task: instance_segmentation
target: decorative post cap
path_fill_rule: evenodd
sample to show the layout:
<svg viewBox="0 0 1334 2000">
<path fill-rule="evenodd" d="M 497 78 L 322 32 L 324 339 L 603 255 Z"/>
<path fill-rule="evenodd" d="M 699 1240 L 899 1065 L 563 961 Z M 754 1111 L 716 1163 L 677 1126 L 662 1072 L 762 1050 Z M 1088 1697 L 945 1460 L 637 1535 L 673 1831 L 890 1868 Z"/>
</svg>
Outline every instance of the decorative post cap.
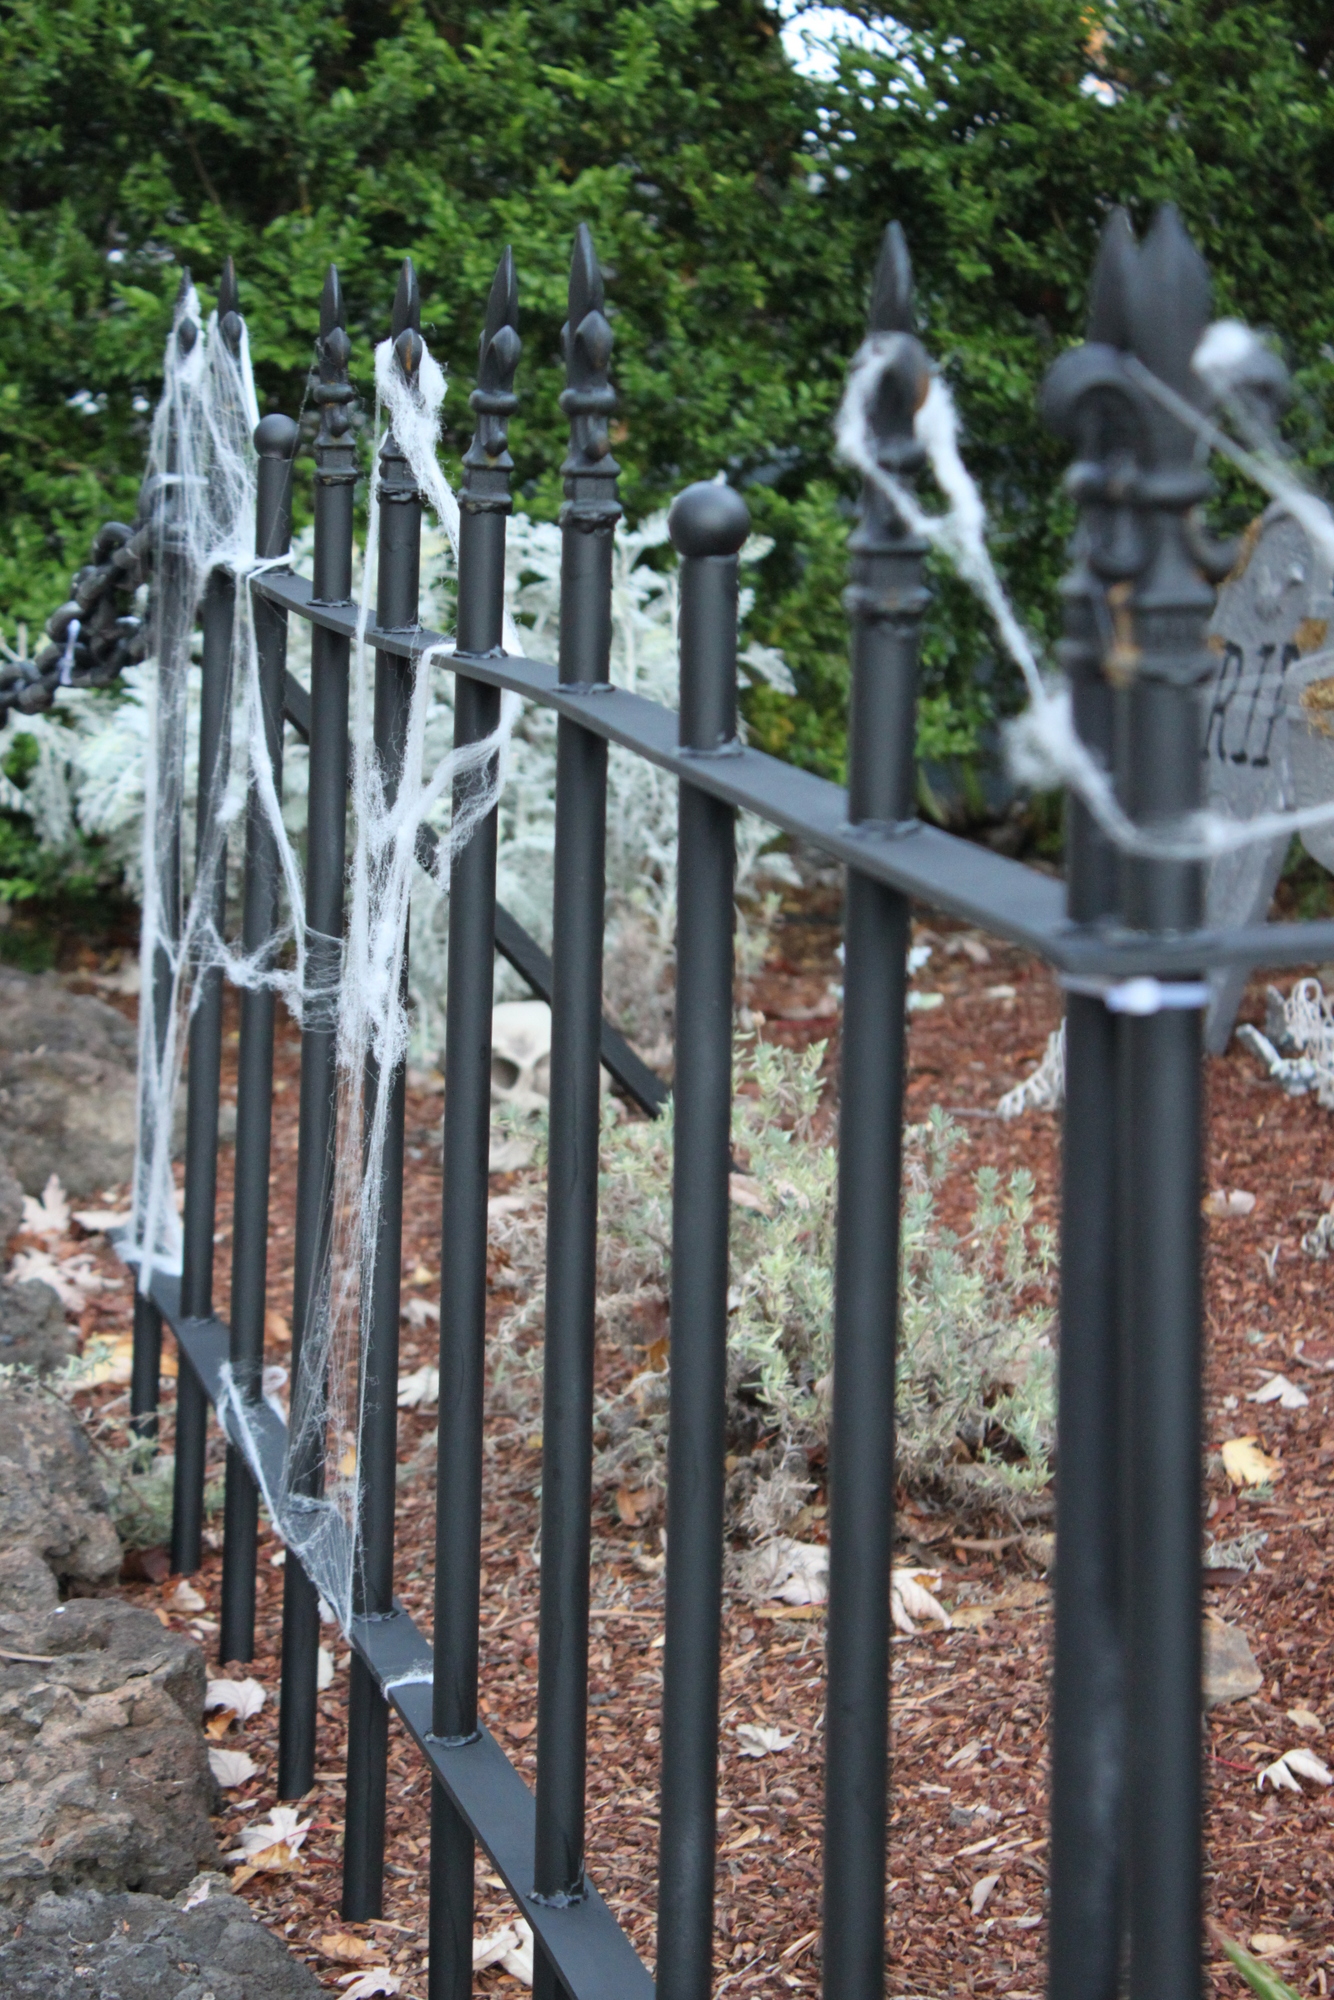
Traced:
<svg viewBox="0 0 1334 2000">
<path fill-rule="evenodd" d="M 290 459 L 295 452 L 300 434 L 299 425 L 283 413 L 271 413 L 263 418 L 253 432 L 254 447 L 260 457 L 270 459 Z"/>
<path fill-rule="evenodd" d="M 713 482 L 697 482 L 684 489 L 673 502 L 668 517 L 668 528 L 673 545 L 681 556 L 691 558 L 733 556 L 740 550 L 750 532 L 751 521 L 749 511 L 741 495 L 729 486 Z"/>
<path fill-rule="evenodd" d="M 420 294 L 415 267 L 411 258 L 405 258 L 402 263 L 392 311 L 391 332 L 395 353 L 401 372 L 410 383 L 415 377 L 423 356 L 424 346 L 420 333 Z"/>
<path fill-rule="evenodd" d="M 519 405 L 513 386 L 522 345 L 518 332 L 518 293 L 512 248 L 506 247 L 492 280 L 479 347 L 478 382 L 470 397 L 470 405 L 478 419 L 477 429 L 463 461 L 468 470 L 511 469 L 512 462 L 508 455 L 507 422 Z"/>
</svg>

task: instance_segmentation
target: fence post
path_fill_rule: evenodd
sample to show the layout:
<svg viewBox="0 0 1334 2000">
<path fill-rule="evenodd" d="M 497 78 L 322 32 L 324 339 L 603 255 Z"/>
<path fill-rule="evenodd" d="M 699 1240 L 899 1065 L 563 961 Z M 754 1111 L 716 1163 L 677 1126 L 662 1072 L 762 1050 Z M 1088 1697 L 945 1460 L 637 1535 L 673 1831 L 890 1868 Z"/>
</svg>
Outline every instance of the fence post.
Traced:
<svg viewBox="0 0 1334 2000">
<path fill-rule="evenodd" d="M 212 1317 L 223 992 L 222 966 L 212 965 L 199 972 L 190 1025 L 186 1116 L 181 1311 L 184 1318 L 206 1320 Z M 215 569 L 207 579 L 202 610 L 201 702 L 196 813 L 195 894 L 215 934 L 221 938 L 226 918 L 226 839 L 218 825 L 218 809 L 230 762 L 232 675 L 235 579 L 227 570 Z M 202 1551 L 208 1396 L 182 1348 L 178 1360 L 171 1561 L 173 1574 L 197 1571 Z M 242 331 L 233 261 L 227 258 L 218 290 L 218 328 L 231 353 L 238 354 Z"/>
<path fill-rule="evenodd" d="M 734 812 L 732 807 L 683 781 L 679 793 L 669 1448 L 657 1983 L 660 2000 L 705 2000 L 712 1986 L 726 1428 L 728 1255 L 734 956 Z M 702 760 L 734 754 L 737 744 L 736 664 L 739 551 L 749 531 L 750 515 L 740 495 L 726 486 L 700 482 L 680 493 L 668 515 L 672 540 L 680 556 L 680 744 Z"/>
<path fill-rule="evenodd" d="M 1201 1582 L 1200 1578 L 1202 1010 L 1208 1000 L 1201 970 L 1184 980 L 1105 989 L 1115 1045 L 1117 1398 L 1122 1440 L 1119 1504 L 1124 1665 L 1126 1831 L 1124 1896 L 1131 2000 L 1201 1990 Z M 1069 482 L 1084 512 L 1088 562 L 1107 599 L 1102 668 L 1113 689 L 1113 765 L 1121 806 L 1140 827 L 1162 833 L 1199 808 L 1203 796 L 1201 687 L 1213 664 L 1203 639 L 1214 595 L 1203 571 L 1209 555 L 1191 517 L 1211 489 L 1193 433 L 1152 393 L 1155 380 L 1191 404 L 1203 399 L 1190 361 L 1209 318 L 1209 277 L 1174 208 L 1165 207 L 1139 249 L 1122 219 L 1112 224 L 1098 265 L 1092 343 L 1060 359 L 1044 393 L 1051 420 L 1086 449 Z M 1082 1827 L 1096 1840 L 1083 1881 L 1078 1849 L 1058 1871 L 1062 1996 L 1073 1993 L 1082 1962 L 1090 1976 L 1079 1992 L 1106 1994 L 1117 1980 L 1106 1900 L 1116 1889 L 1103 1818 L 1115 1805 L 1114 1740 L 1110 1766 L 1095 1776 L 1114 1790 L 1083 1809 Z M 1131 932 L 1187 931 L 1201 922 L 1203 866 L 1193 860 L 1121 854 L 1116 915 Z M 1082 1499 L 1073 1560 L 1059 1544 L 1057 1593 L 1082 1588 L 1071 1572 L 1081 1555 L 1105 1561 L 1107 1520 L 1097 1530 Z M 1063 1740 L 1056 1751 L 1057 1803 L 1067 1839 L 1078 1838 L 1082 1818 L 1068 1793 L 1079 1771 L 1079 1751 Z M 1057 1671 L 1062 1733 L 1084 1712 L 1063 1681 L 1081 1660 L 1060 1612 L 1066 1657 Z M 1097 1925 L 1098 1961 L 1083 1956 L 1071 1931 L 1086 1912 Z M 1092 1470 L 1106 1482 L 1098 1503 L 1110 1511 L 1114 1499 L 1103 1430 Z M 1108 1358 L 1086 1352 L 1106 1303 L 1074 1335 L 1105 1382 Z M 1102 1123 L 1078 1143 L 1104 1142 L 1111 1119 L 1102 1105 Z M 1087 1093 L 1089 1071 L 1071 1083 Z M 1072 1147 L 1074 1102 L 1066 1110 Z"/>
<path fill-rule="evenodd" d="M 243 1404 L 256 1405 L 261 1398 L 266 1307 L 274 1036 L 276 994 L 270 986 L 241 989 L 239 1032 L 229 1356 L 235 1393 Z M 221 1609 L 220 1659 L 245 1662 L 253 1658 L 258 1492 L 242 1451 L 227 1445 Z M 247 804 L 242 930 L 242 950 L 252 959 L 270 950 L 280 922 L 281 866 L 274 836 L 252 773 Z M 258 456 L 256 557 L 267 560 L 287 553 L 291 536 L 293 458 L 300 435 L 295 422 L 275 413 L 263 419 L 253 435 Z M 265 748 L 276 796 L 281 797 L 287 616 L 256 595 L 249 610 L 254 619 Z"/>
<path fill-rule="evenodd" d="M 1097 995 L 1070 993 L 1066 1005 L 1066 1085 L 1063 1133 L 1057 1468 L 1058 1474 L 1052 1717 L 1049 1992 L 1052 2000 L 1114 2000 L 1120 1978 L 1125 1731 L 1119 1520 L 1121 1402 L 1117 1347 L 1117 1086 L 1114 1018 Z M 1078 452 L 1069 481 L 1085 512 L 1071 547 L 1072 567 L 1063 584 L 1064 634 L 1059 655 L 1070 686 L 1074 725 L 1082 741 L 1110 768 L 1113 754 L 1113 689 L 1103 669 L 1110 614 L 1106 582 L 1094 567 L 1114 454 L 1124 435 L 1124 414 L 1097 393 L 1067 397 L 1060 384 L 1092 357 L 1097 373 L 1120 370 L 1114 350 L 1125 346 L 1129 267 L 1137 254 L 1127 219 L 1119 210 L 1106 228 L 1094 277 L 1088 339 L 1081 363 L 1062 359 L 1043 398 L 1044 410 Z M 1114 916 L 1117 890 L 1116 855 L 1084 805 L 1072 795 L 1067 804 L 1067 906 L 1072 922 L 1093 925 Z"/>
<path fill-rule="evenodd" d="M 361 1419 L 359 1430 L 360 1537 L 353 1579 L 353 1613 L 362 1620 L 392 1616 L 406 1064 L 401 1058 L 386 1078 L 372 1053 L 367 1059 L 363 1116 L 369 1129 L 381 1090 L 388 1096 L 376 1221 L 376 1248 L 371 1292 L 362 1300 Z M 342 1915 L 361 1922 L 382 1914 L 388 1707 L 373 1671 L 355 1650 L 351 1656 L 348 1719 L 348 1769 L 343 1874 Z M 376 623 L 385 630 L 408 630 L 418 625 L 422 497 L 408 462 L 391 428 L 379 456 L 380 531 Z M 401 782 L 414 674 L 413 661 L 396 653 L 376 652 L 374 740 L 387 805 L 393 805 Z M 395 364 L 409 385 L 415 380 L 425 348 L 420 335 L 420 298 L 414 266 L 403 261 L 391 319 Z M 406 931 L 399 976 L 403 1002 L 407 999 L 408 950 Z"/>
<path fill-rule="evenodd" d="M 899 1224 L 909 899 L 849 869 L 846 890 L 832 1420 L 830 1432 L 828 1667 L 822 1990 L 834 2000 L 880 2000 L 884 1990 L 885 1873 L 889 1769 L 890 1576 L 893 1533 L 895 1376 L 899 1283 Z M 925 543 L 910 534 L 885 494 L 869 480 L 863 487 L 847 602 L 853 628 L 848 807 L 852 826 L 907 822 L 914 815 L 916 706 L 920 625 L 928 597 L 921 578 Z M 898 477 L 911 477 L 924 460 L 912 423 L 929 382 L 929 360 L 914 336 L 911 269 L 902 231 L 895 223 L 886 232 L 874 279 L 870 341 L 894 346 L 871 409 L 872 448 L 879 463 Z"/>
<path fill-rule="evenodd" d="M 607 746 L 564 716 L 558 724 L 553 929 L 552 1028 L 542 1494 L 536 1825 L 534 1895 L 556 1902 L 581 1898 L 584 1891 L 584 1815 L 599 1097 Z M 614 336 L 603 311 L 604 289 L 589 230 L 581 223 L 575 241 L 563 342 L 568 376 L 560 406 L 571 418 L 570 447 L 564 465 L 559 670 L 562 683 L 595 687 L 610 681 L 612 534 L 620 514 L 607 426 L 616 398 L 607 376 Z M 556 2000 L 560 1985 L 548 1961 L 538 1954 L 533 2000 Z"/>
<path fill-rule="evenodd" d="M 288 1481 L 293 1494 L 319 1495 L 322 1478 L 319 1426 L 303 1420 L 323 1403 L 324 1383 L 306 1380 L 302 1367 L 303 1340 L 330 1256 L 336 1111 L 337 988 L 341 969 L 348 748 L 349 638 L 312 623 L 306 900 L 307 986 L 302 1036 L 292 1330 L 292 1424 Z M 322 294 L 316 383 L 311 393 L 323 419 L 315 443 L 315 533 L 313 594 L 316 604 L 350 604 L 356 452 L 349 407 L 354 399 L 347 373 L 350 349 L 337 270 L 330 267 Z M 317 1591 L 298 1560 L 285 1564 L 278 1790 L 283 1799 L 302 1797 L 314 1780 L 319 1626 Z"/>
<path fill-rule="evenodd" d="M 173 987 L 172 951 L 181 929 L 181 809 L 184 774 L 184 738 L 172 703 L 159 700 L 156 751 L 158 778 L 158 862 L 161 869 L 161 916 L 164 938 L 155 955 L 139 1007 L 152 1006 L 158 1064 L 162 1063 L 170 1019 Z M 179 440 L 173 435 L 168 446 L 168 479 L 148 499 L 152 512 L 152 553 L 156 562 L 150 600 L 153 628 L 149 645 L 161 689 L 164 661 L 179 660 L 184 673 L 190 632 L 194 623 L 193 569 L 183 541 L 181 493 L 170 477 L 179 471 Z M 162 1333 L 162 1313 L 136 1282 L 134 1297 L 130 1405 L 132 1428 L 143 1438 L 157 1437 Z M 144 1073 L 139 1081 L 137 1175 L 147 1171 L 161 1107 L 149 1097 Z M 182 359 L 191 352 L 200 337 L 194 321 L 182 314 L 176 325 L 175 336 Z M 177 311 L 192 285 L 189 270 L 183 269 Z"/>
<path fill-rule="evenodd" d="M 477 1735 L 482 1463 L 487 1285 L 486 1257 L 498 814 L 492 810 L 450 864 L 441 1259 L 440 1380 L 437 1462 L 433 1734 L 444 1742 L 469 1741 Z M 480 345 L 478 384 L 471 397 L 478 428 L 462 463 L 457 638 L 460 653 L 492 653 L 503 644 L 506 518 L 511 510 L 507 424 L 518 404 L 512 388 L 519 357 L 517 291 L 512 254 L 507 248 L 492 282 Z M 438 1781 L 432 1785 L 429 1967 L 429 2000 L 467 2000 L 472 1988 L 474 1845 L 472 1833 Z M 500 692 L 459 672 L 455 682 L 455 745 L 461 747 L 487 738 L 499 724 Z M 462 811 L 480 776 L 457 785 L 453 809 Z"/>
</svg>

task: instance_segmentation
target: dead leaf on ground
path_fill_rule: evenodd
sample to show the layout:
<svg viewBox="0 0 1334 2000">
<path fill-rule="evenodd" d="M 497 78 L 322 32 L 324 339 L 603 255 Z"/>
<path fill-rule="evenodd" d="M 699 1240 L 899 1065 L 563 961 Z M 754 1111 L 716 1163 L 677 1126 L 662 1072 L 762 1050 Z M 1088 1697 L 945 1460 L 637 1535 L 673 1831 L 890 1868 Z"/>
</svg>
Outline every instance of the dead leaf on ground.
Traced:
<svg viewBox="0 0 1334 2000">
<path fill-rule="evenodd" d="M 1324 1733 L 1324 1726 L 1317 1715 L 1307 1708 L 1299 1706 L 1286 1711 L 1287 1719 L 1303 1730 Z"/>
<path fill-rule="evenodd" d="M 1249 1942 L 1251 1950 L 1261 1957 L 1274 1958 L 1290 1956 L 1295 1952 L 1296 1947 L 1293 1941 L 1273 1933 L 1258 1932 L 1251 1935 Z"/>
<path fill-rule="evenodd" d="M 618 1517 L 626 1525 L 632 1527 L 638 1526 L 647 1513 L 651 1510 L 652 1496 L 642 1489 L 632 1489 L 623 1484 L 617 1491 L 615 1503 Z"/>
<path fill-rule="evenodd" d="M 1204 1199 L 1201 1211 L 1208 1217 L 1219 1219 L 1228 1219 L 1248 1216 L 1255 1209 L 1257 1198 L 1253 1193 L 1238 1189 L 1229 1190 L 1213 1189 Z"/>
<path fill-rule="evenodd" d="M 1261 1449 L 1259 1435 L 1250 1434 L 1224 1441 L 1220 1450 L 1226 1473 L 1233 1486 L 1257 1486 L 1270 1483 L 1281 1475 L 1282 1465 L 1278 1457 L 1267 1454 Z"/>
<path fill-rule="evenodd" d="M 999 1873 L 982 1877 L 973 1886 L 970 1899 L 972 1914 L 976 1917 L 980 1916 L 1000 1880 Z"/>
<path fill-rule="evenodd" d="M 335 1962 L 352 1965 L 360 1965 L 378 1949 L 370 1942 L 347 1932 L 333 1932 L 316 1939 L 317 1947 L 323 1956 Z"/>
</svg>

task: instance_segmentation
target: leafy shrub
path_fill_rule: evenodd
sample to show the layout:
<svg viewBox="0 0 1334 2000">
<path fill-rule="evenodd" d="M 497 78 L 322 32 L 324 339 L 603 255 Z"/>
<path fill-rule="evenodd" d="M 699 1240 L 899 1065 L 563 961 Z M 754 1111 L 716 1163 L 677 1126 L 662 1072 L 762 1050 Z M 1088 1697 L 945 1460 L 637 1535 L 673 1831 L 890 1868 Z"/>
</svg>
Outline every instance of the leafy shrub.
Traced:
<svg viewBox="0 0 1334 2000">
<path fill-rule="evenodd" d="M 1054 1369 L 1045 1281 L 1053 1249 L 1049 1230 L 1032 1223 L 1033 1176 L 1018 1169 L 1004 1186 L 993 1168 L 975 1175 L 970 1228 L 957 1235 L 939 1217 L 940 1191 L 964 1137 L 942 1112 L 906 1132 L 902 1299 L 898 1386 L 898 1466 L 902 1480 L 968 1506 L 999 1506 L 1015 1512 L 1047 1483 L 1054 1422 Z M 732 1152 L 745 1173 L 733 1176 L 728 1353 L 729 1503 L 733 1524 L 761 1537 L 782 1531 L 801 1509 L 826 1446 L 831 1390 L 837 1153 L 820 1119 L 822 1043 L 800 1053 L 746 1040 L 738 1048 Z M 670 1106 L 657 1121 L 630 1119 L 609 1099 L 603 1122 L 598 1313 L 603 1331 L 644 1361 L 627 1385 L 598 1403 L 595 1479 L 600 1487 L 657 1497 L 665 1484 L 670 1290 L 672 1123 Z M 508 1239 L 511 1263 L 533 1286 L 504 1329 L 512 1339 L 540 1319 L 540 1232 L 530 1221 Z"/>
</svg>

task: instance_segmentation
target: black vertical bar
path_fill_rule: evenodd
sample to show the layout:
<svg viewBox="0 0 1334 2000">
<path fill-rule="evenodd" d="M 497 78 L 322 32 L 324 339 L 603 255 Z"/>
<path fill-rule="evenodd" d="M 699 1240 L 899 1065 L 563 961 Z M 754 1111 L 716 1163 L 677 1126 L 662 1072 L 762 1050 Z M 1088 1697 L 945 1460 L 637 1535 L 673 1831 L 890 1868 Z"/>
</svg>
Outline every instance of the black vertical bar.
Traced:
<svg viewBox="0 0 1334 2000">
<path fill-rule="evenodd" d="M 189 1029 L 181 1309 L 186 1318 L 207 1318 L 212 1314 L 213 1238 L 215 1220 L 223 990 L 221 967 L 213 966 L 201 971 Z M 215 570 L 208 580 L 202 610 L 201 700 L 196 818 L 196 891 L 218 936 L 225 923 L 226 841 L 217 829 L 217 814 L 230 756 L 231 661 L 235 583 L 229 572 Z M 178 1360 L 171 1558 L 173 1573 L 187 1574 L 198 1570 L 202 1549 L 208 1396 L 182 1348 Z"/>
<path fill-rule="evenodd" d="M 830 1556 L 822 1990 L 832 2000 L 880 2000 L 884 1990 L 890 1640 L 889 1603 L 893 1526 L 894 1435 L 908 899 L 852 871 L 848 874 L 844 922 L 845 967 L 839 1123 L 838 1205 L 829 1502 Z M 852 680 L 849 743 L 849 817 L 853 824 L 903 822 L 914 814 L 916 705 L 924 543 L 910 535 L 881 490 L 868 480 L 851 549 Z M 872 338 L 885 343 L 886 365 L 870 414 L 877 461 L 902 478 L 923 462 L 912 419 L 928 384 L 929 364 L 912 331 L 911 269 L 901 230 L 891 224 L 878 259 L 870 319 Z"/>
<path fill-rule="evenodd" d="M 669 1451 L 657 1987 L 662 2000 L 704 2000 L 711 1988 L 716 1829 L 725 1449 L 735 842 L 733 809 L 684 782 L 679 799 Z M 749 530 L 749 512 L 737 492 L 701 482 L 678 496 L 668 517 L 672 540 L 683 559 L 680 580 L 680 745 L 702 757 L 726 756 L 736 748 L 736 642 L 739 550 Z"/>
<path fill-rule="evenodd" d="M 157 833 L 166 853 L 161 885 L 161 915 L 165 938 L 156 952 L 140 1007 L 151 1004 L 158 1063 L 162 1062 L 171 1014 L 173 977 L 170 946 L 179 939 L 181 924 L 181 814 L 184 768 L 184 739 L 170 702 L 160 705 L 156 747 L 159 777 L 158 811 L 162 822 Z M 162 660 L 179 659 L 183 673 L 189 632 L 193 624 L 195 575 L 182 538 L 179 486 L 169 476 L 179 471 L 179 441 L 172 437 L 168 450 L 168 479 L 151 497 L 157 570 L 150 599 L 153 616 L 153 648 L 162 674 Z M 130 1406 L 132 1428 L 142 1438 L 157 1437 L 163 1319 L 156 1305 L 136 1286 L 133 1314 L 133 1341 Z M 140 1075 L 138 1108 L 140 1155 L 137 1171 L 146 1170 L 145 1140 L 150 1147 L 161 1107 L 145 1103 L 146 1079 Z M 190 352 L 198 339 L 198 326 L 183 312 L 176 323 L 175 336 L 182 357 Z M 190 289 L 190 273 L 184 270 L 178 299 L 178 312 Z"/>
<path fill-rule="evenodd" d="M 1115 2000 L 1121 1969 L 1125 1733 L 1124 1646 L 1119 1537 L 1121 1387 L 1118 1363 L 1117 1094 L 1115 1023 L 1100 997 L 1070 994 L 1066 1008 L 1066 1087 L 1063 1132 L 1057 1451 L 1057 1569 L 1054 1581 L 1054 1657 L 1052 1685 L 1049 2000 Z M 1075 730 L 1106 768 L 1113 762 L 1113 694 L 1102 668 L 1111 614 L 1103 583 L 1090 565 L 1091 532 L 1085 523 L 1073 542 L 1073 566 L 1063 586 L 1064 622 L 1061 661 L 1069 681 Z M 1083 803 L 1072 795 L 1067 806 L 1067 906 L 1072 922 L 1094 925 L 1114 914 L 1117 890 L 1115 854 Z M 1107 228 L 1094 281 L 1089 340 L 1117 346 L 1125 324 L 1121 263 L 1134 252 L 1124 214 Z M 1080 460 L 1100 459 L 1106 450 L 1105 414 L 1095 403 L 1081 412 Z"/>
<path fill-rule="evenodd" d="M 534 1895 L 555 1902 L 579 1898 L 584 1892 L 584 1812 L 601 1003 L 605 871 L 606 743 L 562 717 L 557 738 L 548 1238 L 546 1299 L 536 1815 Z M 618 467 L 608 448 L 607 422 L 615 400 L 606 375 L 614 336 L 603 312 L 603 283 L 588 230 L 582 224 L 576 236 L 564 344 L 568 382 L 560 402 L 573 421 L 564 478 L 559 670 L 563 683 L 606 684 L 610 663 L 612 537 L 620 511 L 614 492 Z M 535 1961 L 534 2000 L 553 2000 L 560 1986 L 548 1960 Z"/>
<path fill-rule="evenodd" d="M 468 1741 L 477 1733 L 477 1712 L 488 1175 L 496 887 L 497 814 L 490 812 L 450 863 L 441 1258 L 440 1383 L 437 1460 L 433 1734 L 444 1741 Z M 518 360 L 517 295 L 512 254 L 507 250 L 494 276 L 480 346 L 479 385 L 470 398 L 479 423 L 467 455 L 461 496 L 457 638 L 460 651 L 487 654 L 502 645 L 506 522 L 510 508 L 507 422 L 517 405 L 512 386 Z M 471 1832 L 438 1782 L 432 1788 L 429 2000 L 467 2000 L 472 1984 L 474 1845 Z M 455 741 L 458 748 L 486 739 L 499 724 L 500 692 L 459 675 L 455 687 Z M 453 810 L 464 810 L 478 780 L 457 784 Z"/>
<path fill-rule="evenodd" d="M 369 1133 L 381 1090 L 387 1094 L 373 1274 L 362 1303 L 361 1414 L 358 1442 L 361 1519 L 353 1586 L 353 1611 L 362 1618 L 383 1618 L 392 1612 L 397 1449 L 397 1399 L 406 1067 L 400 1059 L 386 1080 L 372 1054 L 367 1061 L 364 1101 L 365 1130 Z M 382 1915 L 389 1709 L 373 1673 L 354 1651 L 350 1669 L 347 1797 L 341 1909 L 345 1920 L 362 1921 Z M 391 428 L 380 455 L 377 621 L 382 629 L 411 629 L 418 623 L 422 499 L 415 477 Z M 393 804 L 401 784 L 413 681 L 413 663 L 397 654 L 376 652 L 374 741 L 387 804 Z M 424 349 L 419 330 L 420 307 L 416 276 L 410 261 L 404 261 L 394 306 L 392 330 L 396 363 L 409 386 L 415 381 Z M 407 998 L 407 937 L 398 974 L 403 1001 Z"/>
<path fill-rule="evenodd" d="M 272 987 L 243 987 L 240 1000 L 229 1354 L 234 1392 L 242 1404 L 257 1404 L 261 1398 L 266 1305 L 275 997 Z M 254 1650 L 258 1491 L 242 1453 L 230 1443 L 227 1450 L 219 1655 L 223 1661 L 250 1661 Z M 276 936 L 280 918 L 281 866 L 274 835 L 252 774 L 247 805 L 241 947 L 249 957 L 261 956 Z M 291 537 L 292 465 L 300 431 L 290 419 L 276 414 L 263 419 L 253 436 L 258 457 L 256 556 L 264 560 L 286 553 Z M 276 796 L 281 796 L 287 617 L 257 594 L 252 601 L 266 755 Z"/>
<path fill-rule="evenodd" d="M 303 1340 L 328 1265 L 331 1239 L 336 1103 L 337 992 L 341 966 L 348 755 L 349 639 L 312 624 L 306 903 L 307 987 L 302 1035 L 292 1336 L 292 1423 L 288 1477 L 293 1494 L 319 1495 L 322 1483 L 322 1428 L 316 1419 L 324 1398 L 324 1382 L 308 1380 L 302 1365 Z M 316 441 L 314 595 L 318 603 L 348 603 L 351 598 L 355 448 L 347 405 L 353 400 L 346 374 L 350 348 L 338 275 L 331 266 L 322 295 L 317 382 L 312 392 L 323 418 Z M 285 1564 L 278 1790 L 284 1800 L 303 1796 L 314 1783 L 319 1626 L 317 1590 L 298 1561 Z"/>
<path fill-rule="evenodd" d="M 1201 1378 L 1202 986 L 1197 1004 L 1187 1004 L 1189 980 L 1163 1011 L 1118 1023 L 1125 1113 L 1123 1213 L 1127 1227 L 1121 1307 L 1123 1363 L 1127 1387 L 1125 1596 L 1127 1623 L 1127 1862 L 1130 2000 L 1199 1994 L 1202 1984 L 1201 1553 Z M 1119 793 L 1132 820 L 1151 827 L 1197 811 L 1203 796 L 1201 687 L 1213 668 L 1203 637 L 1214 599 L 1187 522 L 1211 489 L 1193 433 L 1146 398 L 1143 457 L 1149 476 L 1138 491 L 1142 560 L 1131 569 L 1134 667 L 1120 701 L 1116 762 Z M 1209 274 L 1173 208 L 1161 209 L 1135 264 L 1129 266 L 1131 345 L 1139 361 L 1189 400 L 1202 394 L 1190 362 L 1210 316 Z M 1136 930 L 1183 930 L 1201 923 L 1204 871 L 1198 862 L 1126 859 L 1120 913 Z"/>
</svg>

